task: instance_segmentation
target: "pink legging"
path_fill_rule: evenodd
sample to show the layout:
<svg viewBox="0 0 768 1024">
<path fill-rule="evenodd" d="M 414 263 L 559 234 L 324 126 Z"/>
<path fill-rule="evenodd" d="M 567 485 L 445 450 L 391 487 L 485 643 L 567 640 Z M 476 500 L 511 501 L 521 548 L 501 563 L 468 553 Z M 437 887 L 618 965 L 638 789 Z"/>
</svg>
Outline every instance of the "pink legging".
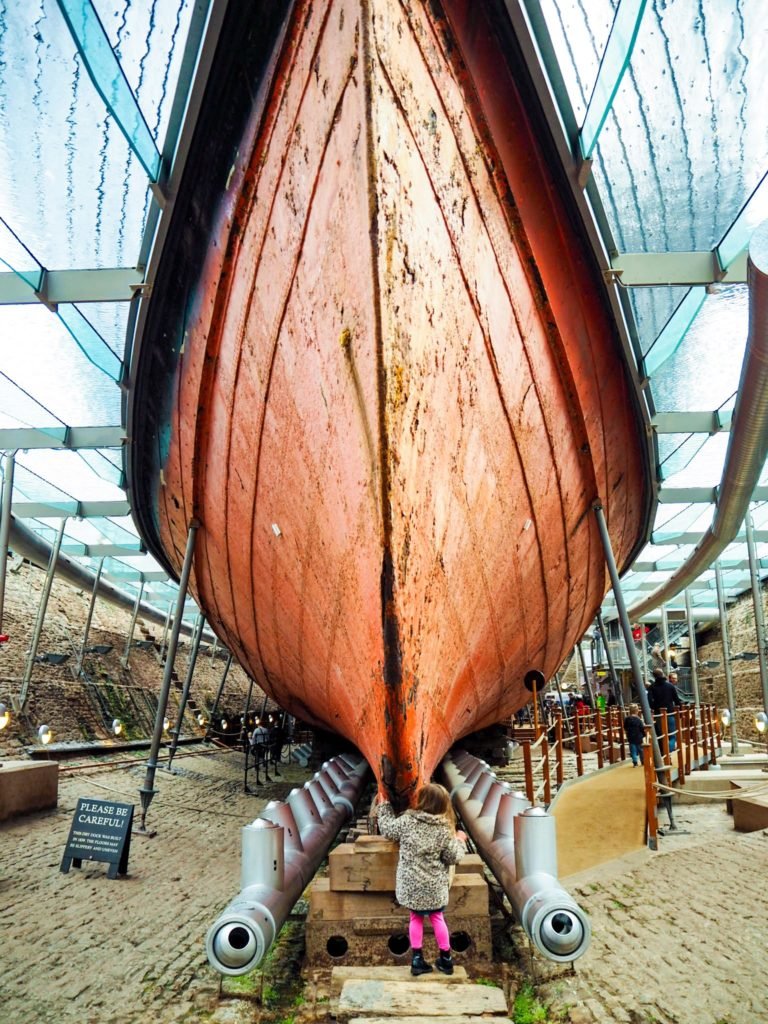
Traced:
<svg viewBox="0 0 768 1024">
<path fill-rule="evenodd" d="M 442 910 L 428 914 L 440 950 L 445 951 L 450 950 L 450 940 L 449 931 Z M 423 941 L 424 919 L 421 914 L 410 911 L 409 934 L 410 944 L 413 949 L 421 949 Z"/>
</svg>

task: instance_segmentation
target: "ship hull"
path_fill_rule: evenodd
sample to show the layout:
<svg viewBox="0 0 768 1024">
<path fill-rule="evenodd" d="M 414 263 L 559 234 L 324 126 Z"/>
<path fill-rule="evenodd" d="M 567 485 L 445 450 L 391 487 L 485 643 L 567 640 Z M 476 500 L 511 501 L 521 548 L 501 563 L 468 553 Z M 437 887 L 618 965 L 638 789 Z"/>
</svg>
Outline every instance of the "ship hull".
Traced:
<svg viewBox="0 0 768 1024">
<path fill-rule="evenodd" d="M 287 711 L 352 739 L 397 804 L 404 804 L 457 738 L 507 717 L 529 699 L 522 678 L 532 667 L 550 676 L 590 624 L 608 585 L 592 505 L 602 502 L 618 562 L 622 565 L 643 535 L 648 499 L 640 423 L 599 280 L 565 202 L 510 62 L 494 5 L 345 0 L 288 5 L 211 229 L 209 249 L 187 304 L 181 350 L 174 369 L 167 433 L 151 495 L 153 529 L 170 567 L 179 571 L 190 521 L 199 522 L 191 586 L 207 618 L 246 669 Z"/>
</svg>

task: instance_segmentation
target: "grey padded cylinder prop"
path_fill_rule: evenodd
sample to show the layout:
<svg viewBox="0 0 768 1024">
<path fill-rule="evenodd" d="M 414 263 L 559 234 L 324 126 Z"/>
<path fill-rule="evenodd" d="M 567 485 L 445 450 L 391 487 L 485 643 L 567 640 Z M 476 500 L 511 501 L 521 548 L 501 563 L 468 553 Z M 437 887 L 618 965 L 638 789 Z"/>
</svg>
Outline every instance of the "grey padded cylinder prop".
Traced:
<svg viewBox="0 0 768 1024">
<path fill-rule="evenodd" d="M 258 966 L 285 922 L 292 908 L 314 875 L 341 827 L 350 817 L 350 804 L 346 797 L 338 797 L 335 806 L 328 798 L 319 781 L 314 780 L 304 788 L 294 790 L 286 803 L 272 801 L 257 820 L 243 828 L 242 890 L 208 930 L 205 943 L 208 960 L 218 972 L 228 975 L 241 975 Z M 356 803 L 362 794 L 369 768 L 365 761 L 359 757 L 356 766 L 348 765 L 349 772 L 344 785 Z"/>
<path fill-rule="evenodd" d="M 508 898 L 518 919 L 534 945 L 549 959 L 559 962 L 573 961 L 586 952 L 591 936 L 590 920 L 556 879 L 557 864 L 554 819 L 541 808 L 532 808 L 523 793 L 502 792 L 494 814 L 483 813 L 489 796 L 493 791 L 493 779 L 483 803 L 470 798 L 483 770 L 491 775 L 487 767 L 470 755 L 453 757 L 449 755 L 441 764 L 444 780 L 459 814 L 479 853 L 498 881 Z"/>
</svg>

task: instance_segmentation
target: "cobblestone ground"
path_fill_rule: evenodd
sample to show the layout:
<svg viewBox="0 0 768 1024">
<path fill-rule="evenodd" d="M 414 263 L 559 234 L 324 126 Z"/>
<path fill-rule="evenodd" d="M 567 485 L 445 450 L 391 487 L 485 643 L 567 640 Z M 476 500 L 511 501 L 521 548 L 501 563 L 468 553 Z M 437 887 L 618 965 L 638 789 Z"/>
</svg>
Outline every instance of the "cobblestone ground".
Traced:
<svg viewBox="0 0 768 1024">
<path fill-rule="evenodd" d="M 219 978 L 208 965 L 202 945 L 207 928 L 239 888 L 239 828 L 258 814 L 267 799 L 280 798 L 307 776 L 297 768 L 286 769 L 282 783 L 263 788 L 258 798 L 242 793 L 242 761 L 235 753 L 177 755 L 178 775 L 158 772 L 157 794 L 147 817 L 157 837 L 132 839 L 128 878 L 110 881 L 102 864 L 60 874 L 59 867 L 78 796 L 110 797 L 136 803 L 144 772 L 143 764 L 108 770 L 102 767 L 61 775 L 59 809 L 0 825 L 0 895 L 1 899 L 0 1024 L 170 1024 L 259 1020 L 260 1011 L 253 1002 L 219 999 Z M 768 936 L 765 889 L 768 872 L 768 833 L 736 834 L 721 804 L 703 803 L 677 809 L 678 832 L 663 837 L 659 854 L 644 851 L 569 879 L 565 884 L 592 918 L 592 946 L 574 970 L 536 958 L 530 963 L 517 927 L 518 965 L 532 972 L 539 998 L 551 1008 L 546 1021 L 576 1024 L 768 1024 L 765 991 L 765 959 Z M 314 1004 L 309 983 L 305 1007 L 262 1019 L 325 1020 L 325 1008 Z"/>
<path fill-rule="evenodd" d="M 137 1024 L 208 1020 L 218 1003 L 219 977 L 207 964 L 203 943 L 207 928 L 240 887 L 240 828 L 259 813 L 267 799 L 285 797 L 292 786 L 308 777 L 299 768 L 284 768 L 282 783 L 262 787 L 259 798 L 242 793 L 242 755 L 219 753 L 193 756 L 177 755 L 173 775 L 158 770 L 155 795 L 146 823 L 158 833 L 153 839 L 133 836 L 126 879 L 108 880 L 106 864 L 91 864 L 65 874 L 58 871 L 78 797 L 85 796 L 136 803 L 144 774 L 143 764 L 89 774 L 61 774 L 58 810 L 0 824 L 0 933 L 0 1023 L 5 1024 Z"/>
</svg>

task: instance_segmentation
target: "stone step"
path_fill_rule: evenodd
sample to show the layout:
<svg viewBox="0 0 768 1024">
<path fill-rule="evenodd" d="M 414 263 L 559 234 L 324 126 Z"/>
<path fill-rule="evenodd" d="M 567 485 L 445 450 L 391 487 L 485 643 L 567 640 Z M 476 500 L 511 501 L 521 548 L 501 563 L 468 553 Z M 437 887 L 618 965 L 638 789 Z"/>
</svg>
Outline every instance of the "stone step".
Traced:
<svg viewBox="0 0 768 1024">
<path fill-rule="evenodd" d="M 409 966 L 349 966 L 333 967 L 331 974 L 331 999 L 338 999 L 344 984 L 351 980 L 396 981 L 419 984 L 437 981 L 442 984 L 466 984 L 468 980 L 466 968 L 455 964 L 453 975 L 447 976 L 442 974 L 411 976 Z"/>
<path fill-rule="evenodd" d="M 452 1015 L 428 1018 L 436 1024 L 489 1024 L 489 1020 L 494 1024 L 514 1024 L 508 1016 L 496 1016 L 490 1017 L 483 1015 L 459 1016 Z M 396 1020 L 397 1024 L 423 1024 L 424 1016 L 411 1016 L 383 1017 L 366 1016 L 349 1018 L 347 1024 L 392 1024 Z"/>
<path fill-rule="evenodd" d="M 373 979 L 350 979 L 343 985 L 336 1009 L 337 1017 L 346 1021 L 363 1016 L 370 1021 L 371 1017 L 421 1020 L 439 1018 L 457 1019 L 457 1008 L 461 1011 L 458 1017 L 507 1016 L 508 1010 L 503 992 L 499 988 L 462 983 L 446 985 L 431 976 L 428 981 L 415 984 L 412 977 L 405 981 L 388 981 Z"/>
</svg>

